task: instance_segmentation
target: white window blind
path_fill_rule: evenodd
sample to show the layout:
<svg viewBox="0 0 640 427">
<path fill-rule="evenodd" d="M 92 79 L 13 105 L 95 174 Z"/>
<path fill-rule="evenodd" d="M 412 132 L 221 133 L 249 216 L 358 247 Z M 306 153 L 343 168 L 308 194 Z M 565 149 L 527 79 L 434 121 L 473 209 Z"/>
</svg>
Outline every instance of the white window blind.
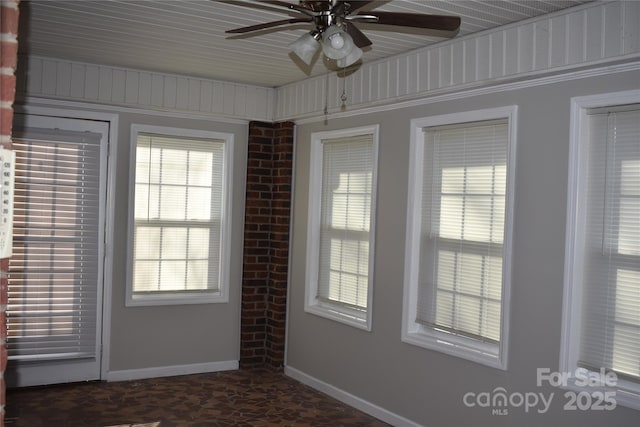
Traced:
<svg viewBox="0 0 640 427">
<path fill-rule="evenodd" d="M 374 157 L 373 136 L 369 134 L 322 141 L 323 164 L 322 171 L 320 251 L 317 299 L 362 311 L 367 311 L 369 281 L 369 261 L 373 179 Z"/>
<path fill-rule="evenodd" d="M 136 155 L 135 183 L 133 297 L 148 294 L 170 293 L 209 292 L 216 293 L 220 291 L 221 272 L 222 229 L 225 194 L 224 186 L 225 168 L 225 141 L 187 138 L 138 133 Z"/>
<path fill-rule="evenodd" d="M 13 360 L 45 360 L 96 357 L 96 307 L 100 267 L 100 174 L 101 136 L 85 132 L 46 131 L 40 135 L 33 129 L 27 138 L 15 137 L 13 145 L 16 155 L 13 255 L 9 263 L 7 321 L 7 346 L 9 358 Z"/>
<path fill-rule="evenodd" d="M 597 112 L 589 116 L 589 159 L 587 185 L 587 218 L 585 231 L 584 296 L 583 317 L 578 364 L 584 367 L 597 370 L 602 367 L 615 371 L 620 377 L 640 383 L 640 107 L 636 105 L 632 110 Z"/>
<path fill-rule="evenodd" d="M 425 128 L 422 194 L 422 227 L 423 235 L 419 269 L 418 306 L 416 312 L 417 322 L 439 330 L 488 342 L 499 343 L 501 336 L 501 299 L 503 279 L 503 249 L 508 141 L 508 120 L 490 121 Z"/>
</svg>

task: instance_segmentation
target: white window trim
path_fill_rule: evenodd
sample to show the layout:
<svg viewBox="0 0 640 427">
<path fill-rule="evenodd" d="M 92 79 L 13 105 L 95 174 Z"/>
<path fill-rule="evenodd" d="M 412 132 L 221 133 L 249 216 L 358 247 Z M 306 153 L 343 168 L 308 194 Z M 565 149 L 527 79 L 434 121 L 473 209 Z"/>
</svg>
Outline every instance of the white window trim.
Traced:
<svg viewBox="0 0 640 427">
<path fill-rule="evenodd" d="M 575 377 L 578 366 L 582 300 L 582 281 L 584 236 L 580 231 L 583 224 L 586 201 L 584 187 L 587 170 L 585 161 L 588 154 L 586 139 L 588 132 L 588 109 L 640 103 L 640 90 L 628 91 L 571 98 L 571 114 L 568 189 L 567 224 L 565 254 L 562 330 L 559 371 L 570 375 L 565 388 L 580 392 L 592 392 L 597 391 L 614 392 L 616 404 L 640 410 L 640 385 L 618 378 L 616 386 L 604 387 L 604 390 L 578 385 L 579 379 Z"/>
<path fill-rule="evenodd" d="M 377 184 L 379 125 L 361 127 L 341 130 L 319 132 L 311 134 L 310 180 L 306 263 L 305 312 L 313 314 L 371 332 L 372 316 L 373 288 L 375 246 L 375 218 L 377 191 Z M 320 249 L 321 197 L 322 185 L 323 153 L 322 140 L 329 139 L 346 138 L 370 133 L 373 137 L 374 156 L 373 161 L 371 211 L 370 216 L 368 275 L 367 310 L 363 317 L 359 311 L 325 301 L 321 301 L 317 298 L 318 286 Z"/>
<path fill-rule="evenodd" d="M 234 134 L 200 130 L 137 124 L 132 124 L 131 129 L 131 139 L 129 182 L 129 201 L 127 267 L 126 307 L 141 306 L 176 305 L 212 303 L 227 303 L 229 299 L 231 252 L 232 211 L 234 140 Z M 133 288 L 134 235 L 135 221 L 134 217 L 136 156 L 137 139 L 139 133 L 151 133 L 166 136 L 224 140 L 225 148 L 225 156 L 224 160 L 225 172 L 223 179 L 224 197 L 222 209 L 222 235 L 220 253 L 220 277 L 219 290 L 215 292 L 193 292 L 183 293 L 179 291 L 162 293 L 155 295 L 134 295 Z"/>
<path fill-rule="evenodd" d="M 402 334 L 402 342 L 414 345 L 503 370 L 507 369 L 508 355 L 512 240 L 514 199 L 516 140 L 517 130 L 516 126 L 517 106 L 511 106 L 426 117 L 412 120 L 410 126 L 411 137 L 408 194 L 403 313 Z M 416 322 L 420 258 L 422 188 L 424 141 L 424 128 L 428 127 L 490 120 L 495 119 L 508 119 L 508 142 L 505 212 L 505 227 L 503 245 L 503 280 L 501 318 L 501 338 L 499 344 L 483 343 L 476 339 L 453 335 Z"/>
</svg>

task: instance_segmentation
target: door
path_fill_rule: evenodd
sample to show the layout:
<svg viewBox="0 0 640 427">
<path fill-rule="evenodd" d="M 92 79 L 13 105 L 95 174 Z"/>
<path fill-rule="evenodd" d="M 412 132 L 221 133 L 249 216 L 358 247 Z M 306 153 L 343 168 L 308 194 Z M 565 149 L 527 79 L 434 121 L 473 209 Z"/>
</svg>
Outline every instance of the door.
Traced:
<svg viewBox="0 0 640 427">
<path fill-rule="evenodd" d="M 100 379 L 105 220 L 106 180 L 109 123 L 100 121 L 17 114 L 14 123 L 13 148 L 16 153 L 14 207 L 13 254 L 9 262 L 7 320 L 7 340 L 8 362 L 6 377 L 8 386 L 25 386 Z"/>
</svg>

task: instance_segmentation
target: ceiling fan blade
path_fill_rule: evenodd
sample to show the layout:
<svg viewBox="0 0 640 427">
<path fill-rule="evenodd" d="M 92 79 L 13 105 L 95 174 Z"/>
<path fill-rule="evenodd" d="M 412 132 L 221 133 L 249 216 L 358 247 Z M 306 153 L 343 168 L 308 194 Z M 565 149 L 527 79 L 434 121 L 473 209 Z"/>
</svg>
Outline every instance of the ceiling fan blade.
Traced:
<svg viewBox="0 0 640 427">
<path fill-rule="evenodd" d="M 346 24 L 346 32 L 351 36 L 353 40 L 355 45 L 360 48 L 366 47 L 372 45 L 371 41 L 361 30 L 357 28 L 354 24 L 347 21 Z"/>
<path fill-rule="evenodd" d="M 461 18 L 453 16 L 405 13 L 391 12 L 382 12 L 372 11 L 365 14 L 348 16 L 347 20 L 367 23 L 371 23 L 427 29 L 447 31 L 456 31 L 460 28 Z"/>
<path fill-rule="evenodd" d="M 309 9 L 299 5 L 290 3 L 284 1 L 271 0 L 261 2 L 264 3 L 275 6 L 297 11 L 305 14 L 309 16 L 313 16 L 315 15 L 313 11 Z"/>
<path fill-rule="evenodd" d="M 302 23 L 307 23 L 312 21 L 312 19 L 302 18 L 291 18 L 293 19 L 288 19 L 276 21 L 249 26 L 234 29 L 225 31 L 226 33 L 237 34 L 245 33 L 276 27 L 289 24 Z"/>
<path fill-rule="evenodd" d="M 348 14 L 354 14 L 354 13 L 370 4 L 375 3 L 375 1 L 373 0 L 367 0 L 351 1 L 345 0 L 340 3 L 348 3 L 349 7 L 348 10 Z"/>
</svg>

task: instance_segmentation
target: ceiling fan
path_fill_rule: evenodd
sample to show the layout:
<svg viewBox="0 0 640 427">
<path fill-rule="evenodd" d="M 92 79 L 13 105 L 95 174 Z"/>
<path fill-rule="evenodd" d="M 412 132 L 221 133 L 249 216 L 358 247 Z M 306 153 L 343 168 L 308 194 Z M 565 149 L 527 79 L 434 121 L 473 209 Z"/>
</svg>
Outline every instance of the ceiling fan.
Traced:
<svg viewBox="0 0 640 427">
<path fill-rule="evenodd" d="M 293 12 L 298 13 L 297 17 L 238 28 L 226 31 L 231 34 L 241 34 L 280 27 L 284 30 L 287 26 L 310 22 L 315 28 L 289 45 L 292 51 L 309 66 L 320 46 L 326 58 L 335 60 L 338 67 L 342 68 L 350 66 L 359 60 L 363 54 L 362 48 L 372 45 L 371 40 L 357 27 L 355 23 L 377 24 L 396 27 L 398 31 L 403 31 L 402 27 L 435 30 L 442 35 L 451 37 L 456 34 L 460 26 L 460 18 L 455 16 L 373 11 L 381 3 L 371 0 L 300 0 L 298 4 L 281 1 L 272 0 L 252 3 L 233 2 L 236 4 L 249 7 L 262 6 L 273 6 L 289 13 Z"/>
</svg>

